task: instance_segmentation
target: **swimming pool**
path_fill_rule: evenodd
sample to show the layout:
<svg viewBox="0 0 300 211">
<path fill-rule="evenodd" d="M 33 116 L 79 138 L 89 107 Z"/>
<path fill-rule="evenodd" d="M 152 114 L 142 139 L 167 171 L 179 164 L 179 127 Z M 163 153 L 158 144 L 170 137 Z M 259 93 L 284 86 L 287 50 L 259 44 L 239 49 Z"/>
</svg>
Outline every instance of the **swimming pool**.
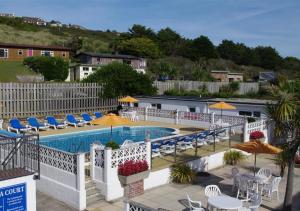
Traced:
<svg viewBox="0 0 300 211">
<path fill-rule="evenodd" d="M 110 128 L 106 129 L 92 130 L 65 134 L 40 137 L 40 144 L 49 147 L 53 148 L 67 152 L 75 153 L 82 152 L 86 153 L 90 151 L 90 144 L 97 142 L 101 142 L 104 146 L 108 141 L 113 140 L 119 144 L 121 144 L 126 140 L 132 140 L 135 142 L 144 141 L 148 133 L 151 139 L 155 139 L 168 136 L 174 135 L 177 131 L 175 129 L 162 127 L 151 127 L 137 126 L 135 127 L 114 127 L 112 135 Z"/>
</svg>

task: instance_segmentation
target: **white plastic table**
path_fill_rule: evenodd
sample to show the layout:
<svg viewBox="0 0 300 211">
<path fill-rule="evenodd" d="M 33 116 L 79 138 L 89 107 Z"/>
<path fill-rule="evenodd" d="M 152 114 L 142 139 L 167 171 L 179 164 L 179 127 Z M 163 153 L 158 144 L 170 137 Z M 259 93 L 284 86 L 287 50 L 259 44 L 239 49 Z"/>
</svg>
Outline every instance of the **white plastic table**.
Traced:
<svg viewBox="0 0 300 211">
<path fill-rule="evenodd" d="M 213 208 L 229 210 L 237 210 L 242 207 L 242 201 L 236 198 L 225 195 L 220 195 L 222 196 L 209 197 L 208 200 L 208 204 Z"/>
</svg>

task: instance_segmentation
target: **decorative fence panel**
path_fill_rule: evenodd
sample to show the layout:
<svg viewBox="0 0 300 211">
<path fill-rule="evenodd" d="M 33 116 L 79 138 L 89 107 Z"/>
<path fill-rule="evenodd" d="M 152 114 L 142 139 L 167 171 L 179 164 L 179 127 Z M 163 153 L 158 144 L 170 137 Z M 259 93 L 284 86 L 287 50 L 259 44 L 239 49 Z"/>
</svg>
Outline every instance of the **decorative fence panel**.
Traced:
<svg viewBox="0 0 300 211">
<path fill-rule="evenodd" d="M 100 110 L 112 110 L 116 108 L 118 104 L 117 99 L 101 99 L 99 96 L 102 90 L 101 86 L 95 83 L 0 83 L 0 115 L 4 118 L 10 118 L 15 116 L 22 117 L 26 117 L 34 115 L 39 116 L 54 115 L 56 114 L 77 113 Z"/>
<path fill-rule="evenodd" d="M 178 119 L 190 120 L 206 122 L 210 122 L 212 121 L 211 118 L 212 115 L 211 114 L 201 113 L 197 113 L 189 112 L 179 111 L 178 114 Z"/>
<path fill-rule="evenodd" d="M 222 115 L 222 116 L 218 114 L 215 114 L 214 117 L 214 121 L 216 122 L 222 120 L 222 122 L 225 122 L 230 124 L 233 125 L 243 124 L 246 121 L 244 116 L 236 116 Z"/>
<path fill-rule="evenodd" d="M 153 85 L 158 89 L 158 94 L 162 95 L 164 92 L 169 90 L 176 89 L 180 91 L 181 90 L 187 90 L 189 91 L 194 90 L 198 90 L 200 86 L 201 87 L 205 86 L 207 88 L 208 92 L 213 93 L 219 92 L 220 88 L 221 87 L 230 83 L 228 82 L 210 82 L 190 81 L 178 81 L 173 80 L 164 82 L 160 81 L 155 81 Z M 241 82 L 240 84 L 240 88 L 238 92 L 240 94 L 245 94 L 251 92 L 258 92 L 259 88 L 259 83 L 252 83 L 254 82 L 249 83 Z"/>
<path fill-rule="evenodd" d="M 164 110 L 158 109 L 148 108 L 147 113 L 147 115 L 155 117 L 171 118 L 174 118 L 175 116 L 176 111 L 172 110 Z"/>
</svg>

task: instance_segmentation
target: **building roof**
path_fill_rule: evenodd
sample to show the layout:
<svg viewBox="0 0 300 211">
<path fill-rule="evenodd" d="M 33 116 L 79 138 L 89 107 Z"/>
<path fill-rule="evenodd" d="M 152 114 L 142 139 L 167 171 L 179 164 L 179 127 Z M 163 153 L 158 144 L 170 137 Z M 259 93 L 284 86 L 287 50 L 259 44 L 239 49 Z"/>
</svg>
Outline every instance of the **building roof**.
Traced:
<svg viewBox="0 0 300 211">
<path fill-rule="evenodd" d="M 227 73 L 228 75 L 229 71 L 223 70 L 222 70 L 212 70 L 211 73 Z"/>
<path fill-rule="evenodd" d="M 243 73 L 231 72 L 229 72 L 228 75 L 242 75 L 243 77 Z"/>
<path fill-rule="evenodd" d="M 82 55 L 86 55 L 94 57 L 111 58 L 128 59 L 142 59 L 139 57 L 131 55 L 117 54 L 111 54 L 99 53 L 85 52 L 81 52 L 76 55 L 77 56 Z"/>
<path fill-rule="evenodd" d="M 223 101 L 228 103 L 241 104 L 261 105 L 271 104 L 275 103 L 275 101 L 269 100 L 257 99 L 237 98 L 216 98 L 204 97 L 184 96 L 170 96 L 162 95 L 159 95 L 155 96 L 135 96 L 135 98 L 142 99 L 151 99 L 168 100 L 185 101 L 204 102 L 211 103 L 215 102 L 219 102 Z"/>
<path fill-rule="evenodd" d="M 66 47 L 60 46 L 46 46 L 38 45 L 24 44 L 20 44 L 4 43 L 0 43 L 0 47 L 15 48 L 28 48 L 44 50 L 58 50 L 67 51 L 71 51 L 71 49 Z"/>
</svg>

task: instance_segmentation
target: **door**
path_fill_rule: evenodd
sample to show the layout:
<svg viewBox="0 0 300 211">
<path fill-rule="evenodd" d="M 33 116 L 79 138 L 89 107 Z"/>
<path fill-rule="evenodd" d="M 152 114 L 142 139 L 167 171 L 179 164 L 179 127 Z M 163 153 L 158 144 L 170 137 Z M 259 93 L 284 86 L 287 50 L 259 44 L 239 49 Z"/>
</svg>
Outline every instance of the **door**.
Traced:
<svg viewBox="0 0 300 211">
<path fill-rule="evenodd" d="M 33 55 L 33 49 L 28 49 L 28 57 L 32 57 Z"/>
</svg>

